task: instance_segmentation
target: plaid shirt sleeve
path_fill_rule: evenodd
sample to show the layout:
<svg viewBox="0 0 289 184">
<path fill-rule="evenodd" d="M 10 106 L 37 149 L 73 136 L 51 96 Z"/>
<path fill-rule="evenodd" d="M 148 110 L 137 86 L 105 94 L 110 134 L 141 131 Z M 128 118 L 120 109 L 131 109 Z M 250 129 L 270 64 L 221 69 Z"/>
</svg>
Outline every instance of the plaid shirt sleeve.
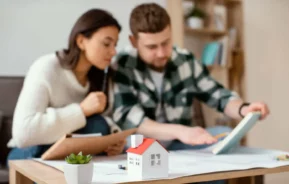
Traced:
<svg viewBox="0 0 289 184">
<path fill-rule="evenodd" d="M 116 62 L 112 65 L 115 71 L 114 80 L 114 94 L 115 92 L 113 119 L 122 129 L 126 129 L 138 127 L 144 119 L 145 117 L 145 113 L 141 106 L 139 104 L 137 96 L 136 97 L 137 93 L 133 86 L 133 73 L 131 69 L 126 67 Z M 120 58 L 119 57 L 118 61 L 122 59 Z"/>
<path fill-rule="evenodd" d="M 196 90 L 197 92 L 195 97 L 209 106 L 213 108 L 214 108 L 220 112 L 224 112 L 224 110 L 227 104 L 230 100 L 237 99 L 239 98 L 238 94 L 225 88 L 219 83 L 211 77 L 206 67 L 198 61 L 192 58 L 194 63 L 193 66 L 193 73 L 196 83 Z"/>
</svg>

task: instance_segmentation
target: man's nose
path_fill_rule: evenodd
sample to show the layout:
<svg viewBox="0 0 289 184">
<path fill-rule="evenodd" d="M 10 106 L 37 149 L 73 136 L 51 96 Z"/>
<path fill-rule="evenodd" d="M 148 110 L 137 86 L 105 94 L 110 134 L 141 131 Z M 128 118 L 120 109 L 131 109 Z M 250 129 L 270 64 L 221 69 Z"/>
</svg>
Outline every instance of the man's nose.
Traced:
<svg viewBox="0 0 289 184">
<path fill-rule="evenodd" d="M 163 58 L 165 55 L 165 50 L 163 48 L 159 48 L 157 51 L 157 57 L 159 58 Z"/>
</svg>

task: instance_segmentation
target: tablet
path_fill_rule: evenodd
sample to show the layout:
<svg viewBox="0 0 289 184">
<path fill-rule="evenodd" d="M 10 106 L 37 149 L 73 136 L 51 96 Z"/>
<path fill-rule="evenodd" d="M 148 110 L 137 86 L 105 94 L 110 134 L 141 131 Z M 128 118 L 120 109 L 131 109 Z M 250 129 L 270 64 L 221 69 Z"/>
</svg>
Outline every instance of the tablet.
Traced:
<svg viewBox="0 0 289 184">
<path fill-rule="evenodd" d="M 229 134 L 226 138 L 216 145 L 217 146 L 213 149 L 213 153 L 216 155 L 219 154 L 226 153 L 232 148 L 236 146 L 247 132 L 254 126 L 259 119 L 261 115 L 261 113 L 259 112 L 250 112 L 252 113 L 248 113 L 234 129 Z"/>
</svg>

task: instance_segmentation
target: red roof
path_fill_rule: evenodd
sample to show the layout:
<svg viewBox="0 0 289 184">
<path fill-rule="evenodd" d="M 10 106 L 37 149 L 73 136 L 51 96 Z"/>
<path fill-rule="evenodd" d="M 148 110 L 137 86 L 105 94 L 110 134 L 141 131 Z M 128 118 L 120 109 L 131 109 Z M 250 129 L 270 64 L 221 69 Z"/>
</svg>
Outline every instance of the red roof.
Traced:
<svg viewBox="0 0 289 184">
<path fill-rule="evenodd" d="M 136 148 L 132 148 L 132 147 L 127 150 L 126 152 L 133 153 L 141 155 L 157 140 L 149 138 L 144 138 L 143 141 L 143 143 Z M 158 141 L 157 142 L 167 151 Z"/>
</svg>

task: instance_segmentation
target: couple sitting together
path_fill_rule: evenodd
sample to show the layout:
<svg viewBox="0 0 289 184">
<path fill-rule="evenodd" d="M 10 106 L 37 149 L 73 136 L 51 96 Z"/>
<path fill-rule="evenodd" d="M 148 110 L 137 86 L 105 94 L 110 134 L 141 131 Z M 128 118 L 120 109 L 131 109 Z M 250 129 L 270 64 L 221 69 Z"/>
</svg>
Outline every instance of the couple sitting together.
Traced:
<svg viewBox="0 0 289 184">
<path fill-rule="evenodd" d="M 93 133 L 100 133 L 104 135 L 131 128 L 137 128 L 137 133 L 160 140 L 163 145 L 169 150 L 196 149 L 218 142 L 213 136 L 220 133 L 230 131 L 229 127 L 218 126 L 206 129 L 197 126 L 192 122 L 193 110 L 193 102 L 195 98 L 233 119 L 239 119 L 252 111 L 260 111 L 264 119 L 269 113 L 267 105 L 261 102 L 246 103 L 235 93 L 225 88 L 211 77 L 207 69 L 196 59 L 192 53 L 172 45 L 172 34 L 170 17 L 164 8 L 154 3 L 145 3 L 135 7 L 130 16 L 130 27 L 131 33 L 129 37 L 132 47 L 127 47 L 117 54 L 116 47 L 121 29 L 121 25 L 109 12 L 99 9 L 92 9 L 81 15 L 74 25 L 69 36 L 68 48 L 41 57 L 32 64 L 25 78 L 24 85 L 18 100 L 14 115 L 12 138 L 7 145 L 13 148 L 9 154 L 8 160 L 39 157 L 54 143 L 65 134 L 74 132 L 82 134 Z M 126 144 L 126 140 L 119 140 L 118 144 L 108 146 L 105 151 L 108 156 L 122 154 Z"/>
</svg>

